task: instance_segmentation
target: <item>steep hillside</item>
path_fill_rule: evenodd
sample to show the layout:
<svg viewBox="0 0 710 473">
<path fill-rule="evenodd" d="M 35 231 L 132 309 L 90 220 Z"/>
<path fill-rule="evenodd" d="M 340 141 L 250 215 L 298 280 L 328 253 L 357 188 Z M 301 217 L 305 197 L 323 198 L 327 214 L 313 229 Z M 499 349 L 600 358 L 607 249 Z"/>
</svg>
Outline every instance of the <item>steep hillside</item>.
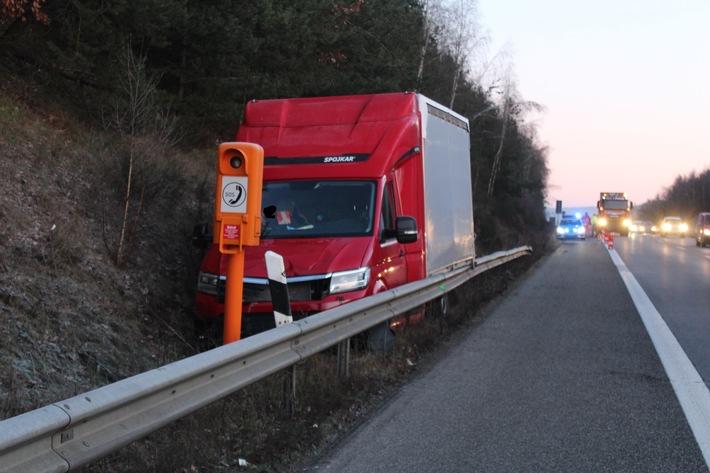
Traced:
<svg viewBox="0 0 710 473">
<path fill-rule="evenodd" d="M 198 256 L 189 246 L 190 227 L 202 210 L 194 200 L 196 186 L 209 177 L 209 159 L 195 159 L 189 172 L 188 157 L 170 153 L 170 159 L 183 170 L 183 185 L 194 186 L 170 201 L 166 212 L 166 203 L 157 198 L 144 208 L 127 259 L 119 268 L 112 260 L 111 249 L 117 230 L 113 218 L 122 208 L 109 179 L 120 180 L 120 162 L 107 151 L 116 137 L 89 130 L 54 112 L 33 110 L 0 89 L 0 271 L 0 345 L 0 418 L 6 418 L 195 353 L 189 310 L 192 296 L 190 286 Z"/>
</svg>

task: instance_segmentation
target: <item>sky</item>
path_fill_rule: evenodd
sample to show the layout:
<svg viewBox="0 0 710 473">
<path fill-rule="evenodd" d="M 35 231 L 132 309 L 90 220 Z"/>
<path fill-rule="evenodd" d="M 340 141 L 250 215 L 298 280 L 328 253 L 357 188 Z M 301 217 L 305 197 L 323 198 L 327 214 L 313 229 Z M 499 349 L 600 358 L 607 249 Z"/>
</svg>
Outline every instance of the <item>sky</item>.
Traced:
<svg viewBox="0 0 710 473">
<path fill-rule="evenodd" d="M 593 2 L 565 0 L 478 0 L 479 21 L 490 39 L 489 56 L 502 58 L 512 64 L 518 91 L 523 100 L 543 105 L 545 111 L 528 117 L 536 125 L 538 142 L 548 147 L 548 205 L 561 199 L 564 207 L 594 206 L 601 192 L 626 192 L 636 206 L 654 198 L 673 184 L 675 178 L 710 168 L 710 0 L 597 0 Z"/>
</svg>

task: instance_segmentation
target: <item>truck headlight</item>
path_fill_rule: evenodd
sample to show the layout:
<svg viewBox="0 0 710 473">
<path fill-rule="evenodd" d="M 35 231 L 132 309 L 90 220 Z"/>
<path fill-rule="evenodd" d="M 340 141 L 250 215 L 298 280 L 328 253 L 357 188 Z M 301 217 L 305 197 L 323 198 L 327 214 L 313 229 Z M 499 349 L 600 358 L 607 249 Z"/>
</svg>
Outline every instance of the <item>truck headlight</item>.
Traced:
<svg viewBox="0 0 710 473">
<path fill-rule="evenodd" d="M 703 235 L 708 236 L 710 236 L 710 229 L 704 229 L 703 231 Z"/>
<path fill-rule="evenodd" d="M 370 277 L 370 267 L 365 267 L 355 270 L 345 271 L 333 273 L 331 278 L 329 292 L 333 294 L 364 289 L 368 286 Z"/>
<path fill-rule="evenodd" d="M 607 219 L 605 218 L 600 218 L 598 222 L 599 226 L 604 227 L 607 225 Z"/>
<path fill-rule="evenodd" d="M 686 223 L 682 223 L 680 226 L 681 233 L 682 232 L 687 232 L 688 230 L 688 225 Z"/>
<path fill-rule="evenodd" d="M 626 227 L 629 227 L 631 225 L 631 221 L 630 219 L 626 219 L 623 221 L 623 225 Z"/>
<path fill-rule="evenodd" d="M 198 279 L 198 286 L 197 290 L 200 292 L 212 295 L 217 295 L 218 281 L 219 283 L 219 276 L 214 274 L 199 272 Z"/>
</svg>

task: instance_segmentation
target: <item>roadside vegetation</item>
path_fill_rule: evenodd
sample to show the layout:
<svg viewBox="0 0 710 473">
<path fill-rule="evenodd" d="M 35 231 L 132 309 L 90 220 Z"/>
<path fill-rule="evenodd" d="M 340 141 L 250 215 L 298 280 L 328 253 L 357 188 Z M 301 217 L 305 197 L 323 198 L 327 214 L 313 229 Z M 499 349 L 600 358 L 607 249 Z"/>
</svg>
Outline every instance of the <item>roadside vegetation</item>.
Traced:
<svg viewBox="0 0 710 473">
<path fill-rule="evenodd" d="M 249 99 L 416 90 L 468 117 L 472 126 L 472 174 L 478 254 L 531 244 L 537 257 L 549 249 L 550 236 L 544 214 L 547 171 L 545 146 L 537 142 L 529 116 L 540 107 L 517 96 L 509 66 L 486 58 L 482 28 L 476 21 L 475 2 L 328 0 L 243 2 L 238 9 L 228 0 L 182 1 L 0 0 L 0 316 L 0 419 L 8 418 L 198 353 L 203 348 L 193 333 L 192 309 L 197 270 L 202 254 L 190 245 L 193 224 L 212 218 L 217 143 L 232 140 L 245 102 Z M 460 302 L 449 319 L 431 321 L 402 335 L 393 353 L 357 353 L 349 379 L 337 379 L 330 352 L 299 365 L 296 415 L 281 412 L 281 379 L 277 375 L 204 409 L 84 470 L 100 472 L 154 471 L 185 472 L 237 471 L 240 458 L 251 465 L 251 471 L 287 471 L 335 439 L 420 367 L 435 348 L 444 349 L 462 327 L 480 320 L 480 309 L 535 260 L 528 257 L 478 278 L 456 291 Z"/>
<path fill-rule="evenodd" d="M 710 167 L 700 172 L 692 172 L 684 176 L 677 176 L 672 185 L 656 195 L 656 197 L 640 206 L 638 210 L 643 217 L 656 223 L 660 222 L 665 216 L 679 216 L 691 226 L 691 233 L 697 215 L 701 212 L 710 212 Z"/>
</svg>

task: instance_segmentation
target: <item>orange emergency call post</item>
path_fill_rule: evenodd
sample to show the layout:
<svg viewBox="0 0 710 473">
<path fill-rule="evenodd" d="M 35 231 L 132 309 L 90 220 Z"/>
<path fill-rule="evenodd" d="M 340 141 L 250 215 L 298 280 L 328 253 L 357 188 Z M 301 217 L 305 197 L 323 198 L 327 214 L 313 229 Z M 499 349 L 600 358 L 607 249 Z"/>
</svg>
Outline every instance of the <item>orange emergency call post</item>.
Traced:
<svg viewBox="0 0 710 473">
<path fill-rule="evenodd" d="M 218 154 L 218 167 L 216 187 L 214 233 L 214 241 L 219 247 L 219 251 L 226 255 L 227 261 L 224 324 L 224 344 L 240 340 L 241 326 L 244 265 L 244 246 L 258 246 L 261 229 L 261 211 L 263 168 L 263 148 L 257 144 L 240 142 L 227 142 L 219 145 Z"/>
</svg>

